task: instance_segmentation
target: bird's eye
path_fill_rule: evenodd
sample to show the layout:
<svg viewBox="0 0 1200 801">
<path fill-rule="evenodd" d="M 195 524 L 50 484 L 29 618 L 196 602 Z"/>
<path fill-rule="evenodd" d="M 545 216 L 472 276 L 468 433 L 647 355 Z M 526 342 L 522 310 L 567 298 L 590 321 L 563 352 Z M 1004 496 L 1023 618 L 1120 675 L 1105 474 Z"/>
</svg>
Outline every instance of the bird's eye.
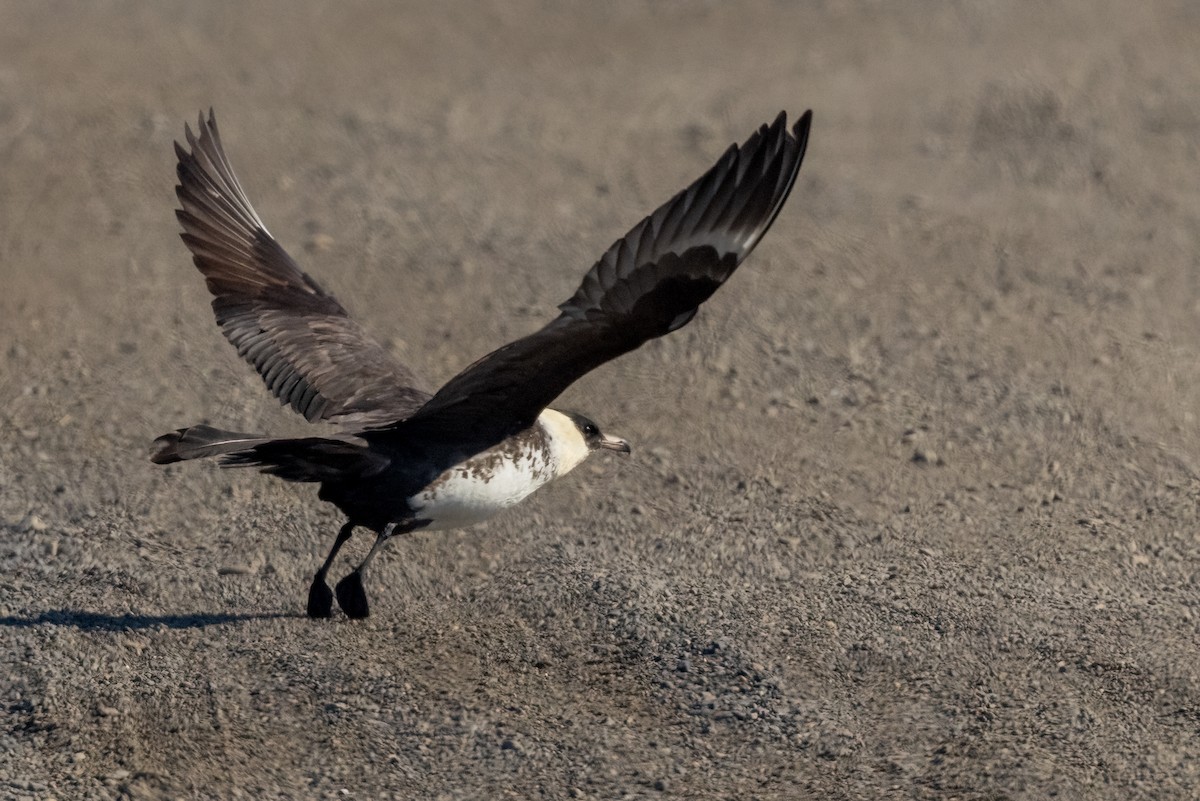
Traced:
<svg viewBox="0 0 1200 801">
<path fill-rule="evenodd" d="M 589 437 L 598 435 L 600 430 L 593 424 L 589 423 L 584 426 L 583 431 L 584 435 Z"/>
</svg>

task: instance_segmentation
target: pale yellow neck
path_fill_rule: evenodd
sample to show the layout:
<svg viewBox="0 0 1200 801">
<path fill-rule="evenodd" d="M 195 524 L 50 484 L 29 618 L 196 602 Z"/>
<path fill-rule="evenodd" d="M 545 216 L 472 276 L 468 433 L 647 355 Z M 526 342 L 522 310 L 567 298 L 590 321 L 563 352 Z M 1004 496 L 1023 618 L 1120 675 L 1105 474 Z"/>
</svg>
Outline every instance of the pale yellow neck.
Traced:
<svg viewBox="0 0 1200 801">
<path fill-rule="evenodd" d="M 547 408 L 539 415 L 538 422 L 548 434 L 554 459 L 556 463 L 555 477 L 564 475 L 576 467 L 588 457 L 590 450 L 581 432 L 571 419 L 558 411 Z"/>
</svg>

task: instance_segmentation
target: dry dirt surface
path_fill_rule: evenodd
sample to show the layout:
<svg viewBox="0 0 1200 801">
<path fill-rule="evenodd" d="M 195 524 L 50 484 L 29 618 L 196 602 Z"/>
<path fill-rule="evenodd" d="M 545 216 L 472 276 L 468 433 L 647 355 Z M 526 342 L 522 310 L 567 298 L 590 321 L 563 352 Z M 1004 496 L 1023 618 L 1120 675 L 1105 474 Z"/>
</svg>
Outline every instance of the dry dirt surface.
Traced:
<svg viewBox="0 0 1200 801">
<path fill-rule="evenodd" d="M 1200 796 L 1200 271 L 1200 10 L 1193 2 L 559 4 L 504 0 L 489 4 L 2 3 L 0 23 L 0 798 L 499 799 L 1194 799 Z M 634 443 L 632 459 L 601 458 L 485 526 L 394 541 L 373 572 L 373 616 L 361 622 L 304 618 L 305 587 L 340 523 L 310 488 L 196 463 L 158 469 L 146 460 L 153 436 L 195 422 L 289 434 L 303 430 L 220 336 L 174 220 L 172 139 L 212 104 L 245 187 L 274 234 L 381 340 L 436 385 L 489 349 L 541 325 L 608 244 L 779 109 L 816 111 L 809 155 L 790 201 L 760 248 L 691 326 L 591 374 L 561 399 Z M 333 571 L 342 575 L 370 543 L 360 534 Z"/>
</svg>

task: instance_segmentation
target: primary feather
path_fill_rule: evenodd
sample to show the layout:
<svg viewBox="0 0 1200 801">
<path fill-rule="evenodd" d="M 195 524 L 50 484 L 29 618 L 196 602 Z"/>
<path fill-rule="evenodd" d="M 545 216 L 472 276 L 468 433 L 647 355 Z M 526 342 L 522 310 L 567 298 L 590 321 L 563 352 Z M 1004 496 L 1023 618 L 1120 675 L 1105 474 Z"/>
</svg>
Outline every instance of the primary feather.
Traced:
<svg viewBox="0 0 1200 801">
<path fill-rule="evenodd" d="M 200 116 L 197 135 L 185 128 L 186 149 L 176 142 L 179 209 L 176 214 L 184 230 L 182 237 L 213 296 L 212 306 L 219 326 L 241 356 L 257 370 L 271 393 L 310 421 L 325 420 L 361 424 L 393 422 L 415 412 L 429 397 L 411 372 L 353 321 L 338 301 L 298 266 L 267 230 L 249 202 L 224 153 L 212 110 L 206 119 Z"/>
</svg>

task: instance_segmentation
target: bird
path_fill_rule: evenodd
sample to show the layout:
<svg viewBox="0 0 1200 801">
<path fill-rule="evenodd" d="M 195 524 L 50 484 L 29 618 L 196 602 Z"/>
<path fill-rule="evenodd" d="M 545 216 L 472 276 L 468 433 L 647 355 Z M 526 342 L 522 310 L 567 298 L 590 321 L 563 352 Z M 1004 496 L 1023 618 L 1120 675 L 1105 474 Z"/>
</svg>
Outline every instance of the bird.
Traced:
<svg viewBox="0 0 1200 801">
<path fill-rule="evenodd" d="M 176 145 L 180 234 L 207 286 L 217 324 L 239 355 L 256 369 L 270 393 L 312 423 L 329 423 L 320 435 L 292 438 L 240 433 L 199 423 L 155 438 L 150 461 L 162 465 L 217 456 L 223 467 L 250 467 L 287 481 L 319 484 L 318 498 L 336 506 L 346 518 L 309 587 L 306 610 L 310 618 L 331 618 L 334 598 L 326 577 L 338 553 L 358 527 L 376 534 L 366 557 L 336 584 L 337 603 L 349 619 L 363 619 L 371 613 L 364 582 L 369 565 L 390 538 L 414 531 L 463 528 L 487 519 L 569 472 L 599 450 L 630 454 L 628 441 L 603 432 L 590 417 L 550 406 L 569 385 L 599 366 L 686 325 L 764 237 L 791 192 L 806 151 L 812 117 L 808 109 L 789 130 L 786 111 L 756 129 L 743 143 L 730 145 L 710 169 L 619 238 L 587 272 L 578 288 L 548 324 L 481 357 L 433 392 L 360 326 L 337 299 L 301 268 L 268 231 L 231 168 L 211 107 Z"/>
</svg>

